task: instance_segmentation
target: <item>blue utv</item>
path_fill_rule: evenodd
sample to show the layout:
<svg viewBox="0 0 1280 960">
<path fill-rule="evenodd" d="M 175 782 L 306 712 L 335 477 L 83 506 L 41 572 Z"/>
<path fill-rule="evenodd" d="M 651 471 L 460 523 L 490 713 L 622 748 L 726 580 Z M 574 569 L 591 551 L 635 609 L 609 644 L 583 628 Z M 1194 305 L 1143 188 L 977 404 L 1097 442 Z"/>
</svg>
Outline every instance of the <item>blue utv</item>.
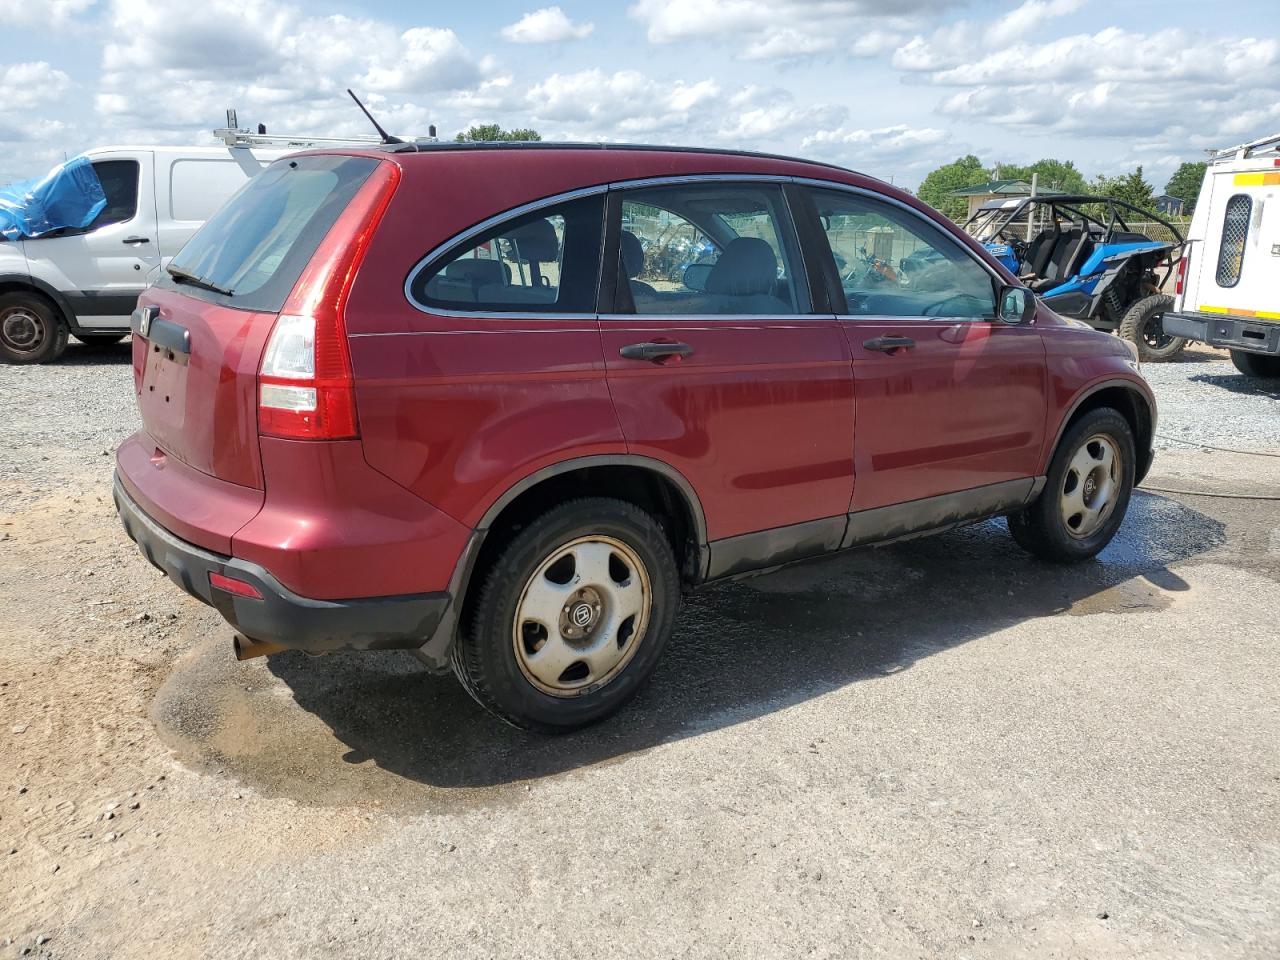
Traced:
<svg viewBox="0 0 1280 960">
<path fill-rule="evenodd" d="M 1097 330 L 1112 331 L 1136 344 L 1142 361 L 1167 360 L 1182 350 L 1187 340 L 1164 334 L 1162 315 L 1173 307 L 1173 297 L 1164 293 L 1185 241 L 1177 227 L 1160 217 L 1118 199 L 1098 196 L 1052 194 L 985 202 L 966 224 L 964 228 L 1031 288 L 1044 303 L 1060 315 L 1084 321 Z"/>
</svg>

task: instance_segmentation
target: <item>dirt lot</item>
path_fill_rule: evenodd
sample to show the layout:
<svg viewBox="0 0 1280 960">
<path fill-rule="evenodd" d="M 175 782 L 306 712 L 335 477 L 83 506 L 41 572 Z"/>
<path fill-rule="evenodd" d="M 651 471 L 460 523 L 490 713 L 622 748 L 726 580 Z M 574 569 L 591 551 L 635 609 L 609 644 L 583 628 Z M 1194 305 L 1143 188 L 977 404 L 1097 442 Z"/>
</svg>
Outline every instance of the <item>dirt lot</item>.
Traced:
<svg viewBox="0 0 1280 960">
<path fill-rule="evenodd" d="M 615 720 L 558 740 L 521 734 L 491 721 L 450 678 L 425 676 L 407 654 L 234 661 L 224 624 L 149 568 L 118 528 L 109 499 L 110 449 L 135 427 L 127 347 L 99 352 L 75 345 L 60 366 L 0 370 L 0 673 L 0 955 L 87 958 L 273 957 L 1276 957 L 1280 945 L 1280 502 L 1140 492 L 1120 537 L 1096 562 L 1067 570 L 1040 565 L 1017 551 L 999 522 L 713 588 L 694 597 L 651 687 Z M 1280 393 L 1239 377 L 1221 355 L 1201 350 L 1180 363 L 1146 368 L 1162 400 L 1164 435 L 1213 445 L 1280 454 Z M 1280 496 L 1280 458 L 1218 451 L 1164 442 L 1150 486 Z"/>
</svg>

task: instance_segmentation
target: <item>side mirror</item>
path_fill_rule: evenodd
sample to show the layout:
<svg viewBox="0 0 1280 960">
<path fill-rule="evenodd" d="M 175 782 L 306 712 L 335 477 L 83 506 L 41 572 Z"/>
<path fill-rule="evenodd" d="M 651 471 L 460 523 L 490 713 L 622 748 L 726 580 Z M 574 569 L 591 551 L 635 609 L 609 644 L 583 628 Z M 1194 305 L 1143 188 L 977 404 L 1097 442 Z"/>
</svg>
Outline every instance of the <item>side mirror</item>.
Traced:
<svg viewBox="0 0 1280 960">
<path fill-rule="evenodd" d="M 1012 325 L 1017 325 L 1028 321 L 1035 315 L 1035 297 L 1023 286 L 1006 285 L 1001 290 L 998 318 L 1001 322 Z"/>
<path fill-rule="evenodd" d="M 707 263 L 694 263 L 689 265 L 683 270 L 682 281 L 685 287 L 696 292 L 704 292 L 709 276 L 714 265 Z"/>
</svg>

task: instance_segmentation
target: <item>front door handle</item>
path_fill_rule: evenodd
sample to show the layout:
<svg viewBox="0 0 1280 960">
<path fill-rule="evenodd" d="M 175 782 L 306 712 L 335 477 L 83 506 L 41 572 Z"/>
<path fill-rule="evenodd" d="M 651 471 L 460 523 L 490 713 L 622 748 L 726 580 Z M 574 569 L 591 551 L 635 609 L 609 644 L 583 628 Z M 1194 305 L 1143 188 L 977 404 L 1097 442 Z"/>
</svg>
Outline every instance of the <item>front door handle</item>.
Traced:
<svg viewBox="0 0 1280 960">
<path fill-rule="evenodd" d="M 909 349 L 915 346 L 914 339 L 904 336 L 880 336 L 864 341 L 863 346 L 868 350 L 884 352 L 888 353 L 898 349 Z"/>
<path fill-rule="evenodd" d="M 132 236 L 124 239 L 122 243 L 130 245 L 146 244 L 150 242 L 149 238 L 140 236 Z"/>
<path fill-rule="evenodd" d="M 624 346 L 619 349 L 619 354 L 623 359 L 642 360 L 656 362 L 672 357 L 687 357 L 693 353 L 693 348 L 687 344 L 679 342 L 644 342 Z"/>
</svg>

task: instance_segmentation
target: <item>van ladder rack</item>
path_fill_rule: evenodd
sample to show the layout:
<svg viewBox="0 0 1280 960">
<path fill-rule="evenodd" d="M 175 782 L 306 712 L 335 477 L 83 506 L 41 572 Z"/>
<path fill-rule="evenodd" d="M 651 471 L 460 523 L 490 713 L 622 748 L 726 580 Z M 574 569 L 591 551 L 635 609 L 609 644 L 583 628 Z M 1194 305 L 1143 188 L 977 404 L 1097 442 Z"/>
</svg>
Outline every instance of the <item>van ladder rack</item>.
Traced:
<svg viewBox="0 0 1280 960">
<path fill-rule="evenodd" d="M 266 133 L 266 127 L 260 124 L 256 132 L 238 127 L 236 110 L 227 109 L 227 126 L 214 129 L 212 134 L 230 147 L 274 146 L 304 148 L 338 145 L 377 146 L 383 143 L 382 138 L 369 136 L 328 137 L 297 135 L 278 135 Z M 436 142 L 432 126 L 432 137 L 418 138 L 413 142 Z"/>
</svg>

